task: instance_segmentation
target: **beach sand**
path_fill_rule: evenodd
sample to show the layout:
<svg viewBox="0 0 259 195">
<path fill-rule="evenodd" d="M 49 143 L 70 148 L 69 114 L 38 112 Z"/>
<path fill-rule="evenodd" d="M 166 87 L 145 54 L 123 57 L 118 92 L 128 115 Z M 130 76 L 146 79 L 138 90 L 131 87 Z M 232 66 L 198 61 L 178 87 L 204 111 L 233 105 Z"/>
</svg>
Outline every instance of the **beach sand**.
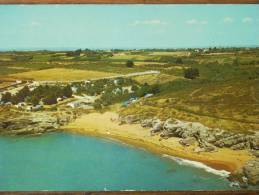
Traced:
<svg viewBox="0 0 259 195">
<path fill-rule="evenodd" d="M 244 150 L 239 150 L 237 151 L 226 148 L 219 148 L 217 152 L 208 152 L 196 153 L 192 150 L 197 146 L 188 146 L 190 147 L 182 146 L 179 142 L 180 138 L 176 138 L 162 139 L 157 135 L 151 137 L 149 129 L 144 128 L 137 124 L 126 124 L 120 125 L 118 120 L 118 114 L 115 112 L 106 112 L 104 113 L 92 113 L 83 115 L 79 118 L 67 125 L 62 128 L 63 130 L 72 132 L 81 133 L 87 135 L 99 137 L 110 138 L 121 141 L 128 144 L 146 149 L 154 153 L 159 154 L 164 154 L 168 155 L 201 162 L 209 166 L 218 170 L 224 170 L 232 172 L 242 167 L 244 163 L 253 158 L 253 157 L 248 151 Z"/>
</svg>

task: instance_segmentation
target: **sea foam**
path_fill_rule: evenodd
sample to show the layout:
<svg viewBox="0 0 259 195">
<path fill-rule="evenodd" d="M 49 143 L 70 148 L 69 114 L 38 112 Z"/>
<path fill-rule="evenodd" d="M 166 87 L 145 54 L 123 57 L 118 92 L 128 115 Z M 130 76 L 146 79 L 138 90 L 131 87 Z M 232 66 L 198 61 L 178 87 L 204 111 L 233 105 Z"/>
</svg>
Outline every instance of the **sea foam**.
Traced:
<svg viewBox="0 0 259 195">
<path fill-rule="evenodd" d="M 170 159 L 176 162 L 181 165 L 185 165 L 194 167 L 199 168 L 211 173 L 218 175 L 222 177 L 228 177 L 230 174 L 231 173 L 225 170 L 220 170 L 214 169 L 200 162 L 189 160 L 184 159 L 164 154 L 163 156 L 162 154 L 162 156 Z"/>
</svg>

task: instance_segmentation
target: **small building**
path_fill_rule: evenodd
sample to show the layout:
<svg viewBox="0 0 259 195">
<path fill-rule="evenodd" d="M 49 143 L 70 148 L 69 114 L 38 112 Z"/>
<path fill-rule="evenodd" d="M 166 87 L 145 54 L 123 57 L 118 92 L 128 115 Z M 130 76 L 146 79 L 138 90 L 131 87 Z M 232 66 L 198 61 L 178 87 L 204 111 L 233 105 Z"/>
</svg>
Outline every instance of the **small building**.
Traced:
<svg viewBox="0 0 259 195">
<path fill-rule="evenodd" d="M 63 101 L 63 98 L 62 97 L 58 97 L 57 100 L 57 102 Z"/>
<path fill-rule="evenodd" d="M 118 94 L 122 93 L 122 90 L 119 88 L 115 88 L 113 91 L 114 94 Z"/>
<path fill-rule="evenodd" d="M 148 98 L 153 96 L 153 94 L 151 93 L 147 94 L 143 97 L 145 98 Z"/>
<path fill-rule="evenodd" d="M 66 105 L 73 108 L 78 108 L 80 106 L 80 102 L 71 102 Z"/>
<path fill-rule="evenodd" d="M 39 104 L 32 107 L 33 112 L 34 111 L 40 110 L 42 107 L 43 106 Z"/>
<path fill-rule="evenodd" d="M 6 102 L 5 105 L 10 106 L 13 104 L 10 102 Z"/>
<path fill-rule="evenodd" d="M 113 81 L 115 85 L 118 85 L 119 81 L 116 79 Z"/>
<path fill-rule="evenodd" d="M 39 104 L 34 106 L 31 105 L 27 106 L 26 109 L 28 111 L 37 111 L 41 109 L 42 107 L 43 106 Z"/>
<path fill-rule="evenodd" d="M 137 97 L 133 97 L 128 100 L 123 102 L 123 106 L 126 107 L 129 105 L 138 101 L 138 98 Z"/>
<path fill-rule="evenodd" d="M 77 92 L 78 88 L 74 86 L 72 87 L 71 88 L 72 92 L 75 93 Z"/>
<path fill-rule="evenodd" d="M 20 80 L 16 80 L 17 85 L 18 84 L 21 84 L 23 82 Z"/>
<path fill-rule="evenodd" d="M 203 49 L 203 53 L 207 53 L 209 50 L 210 49 Z"/>
<path fill-rule="evenodd" d="M 26 106 L 26 103 L 25 102 L 21 102 L 16 105 L 14 106 L 17 108 L 22 108 Z"/>
</svg>

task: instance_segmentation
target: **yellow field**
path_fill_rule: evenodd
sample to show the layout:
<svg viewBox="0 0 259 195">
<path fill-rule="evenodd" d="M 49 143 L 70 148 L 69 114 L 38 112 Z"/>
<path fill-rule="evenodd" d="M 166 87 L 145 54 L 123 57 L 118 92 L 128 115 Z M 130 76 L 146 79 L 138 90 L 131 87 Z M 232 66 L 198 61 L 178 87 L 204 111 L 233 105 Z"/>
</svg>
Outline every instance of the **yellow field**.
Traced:
<svg viewBox="0 0 259 195">
<path fill-rule="evenodd" d="M 161 62 L 144 62 L 138 61 L 133 63 L 135 64 L 133 65 L 138 66 L 153 65 L 155 65 L 162 66 L 166 64 L 167 63 Z M 121 64 L 124 62 L 113 62 L 113 64 Z"/>
<path fill-rule="evenodd" d="M 167 82 L 172 81 L 176 79 L 180 78 L 182 77 L 172 76 L 174 75 L 161 74 L 158 74 L 154 75 L 145 75 L 137 76 L 133 77 L 133 79 L 140 83 L 145 84 L 143 83 L 154 84 L 158 84 Z"/>
<path fill-rule="evenodd" d="M 97 71 L 83 70 L 70 69 L 60 68 L 53 68 L 51 69 L 42 70 L 36 71 L 32 71 L 20 73 L 12 74 L 10 76 L 20 79 L 30 79 L 38 81 L 62 81 L 81 80 L 94 79 L 112 76 L 115 76 L 116 74 L 104 72 Z"/>
<path fill-rule="evenodd" d="M 141 55 L 136 55 L 127 54 L 123 55 L 117 55 L 110 57 L 110 59 L 115 60 L 143 60 L 141 61 L 146 60 L 151 60 L 156 56 Z"/>
<path fill-rule="evenodd" d="M 189 56 L 190 54 L 190 52 L 184 51 L 177 51 L 173 52 L 153 52 L 148 55 L 164 56 Z"/>
</svg>

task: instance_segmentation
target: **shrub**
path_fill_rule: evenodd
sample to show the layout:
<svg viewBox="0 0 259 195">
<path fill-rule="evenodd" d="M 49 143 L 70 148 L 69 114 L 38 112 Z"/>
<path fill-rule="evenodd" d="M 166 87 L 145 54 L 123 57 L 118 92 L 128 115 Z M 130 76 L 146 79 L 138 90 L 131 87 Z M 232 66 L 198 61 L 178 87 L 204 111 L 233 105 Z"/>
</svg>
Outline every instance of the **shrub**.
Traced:
<svg viewBox="0 0 259 195">
<path fill-rule="evenodd" d="M 24 101 L 26 97 L 30 95 L 30 91 L 28 87 L 29 86 L 26 86 L 22 88 L 13 98 L 13 103 L 17 103 L 22 102 Z"/>
<path fill-rule="evenodd" d="M 35 106 L 39 104 L 40 100 L 40 98 L 36 96 L 31 96 L 27 98 L 26 97 L 26 101 L 34 105 Z"/>
<path fill-rule="evenodd" d="M 93 105 L 94 109 L 98 110 L 102 109 L 102 105 L 100 101 L 95 101 Z"/>
<path fill-rule="evenodd" d="M 126 66 L 130 68 L 132 68 L 134 66 L 134 62 L 132 60 L 128 60 L 126 63 Z"/>
<path fill-rule="evenodd" d="M 56 104 L 57 102 L 57 97 L 56 99 L 55 95 L 51 94 L 52 95 L 49 95 L 41 101 L 45 102 L 44 103 L 44 104 L 49 105 Z"/>
<path fill-rule="evenodd" d="M 199 70 L 196 68 L 187 68 L 189 69 L 185 69 L 184 72 L 184 77 L 188 79 L 194 79 L 199 76 Z"/>
<path fill-rule="evenodd" d="M 10 92 L 7 92 L 3 94 L 1 100 L 2 101 L 5 103 L 8 102 L 10 102 L 12 98 L 12 96 Z"/>
<path fill-rule="evenodd" d="M 183 64 L 182 58 L 177 58 L 176 60 L 176 64 Z"/>
<path fill-rule="evenodd" d="M 63 88 L 63 95 L 69 98 L 70 97 L 71 97 L 73 92 L 72 91 L 71 87 L 68 85 L 67 86 Z"/>
</svg>

